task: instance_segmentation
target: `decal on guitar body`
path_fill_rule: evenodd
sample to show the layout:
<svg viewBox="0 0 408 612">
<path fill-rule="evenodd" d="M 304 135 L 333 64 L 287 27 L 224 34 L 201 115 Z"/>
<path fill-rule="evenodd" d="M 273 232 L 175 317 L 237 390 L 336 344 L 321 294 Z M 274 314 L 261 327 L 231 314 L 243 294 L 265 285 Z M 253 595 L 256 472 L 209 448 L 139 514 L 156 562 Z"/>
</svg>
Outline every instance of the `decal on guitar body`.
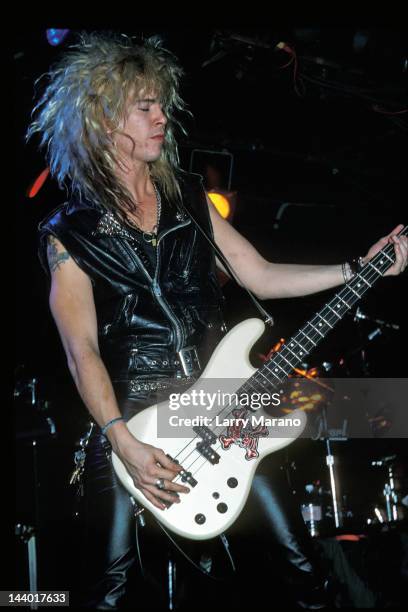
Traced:
<svg viewBox="0 0 408 612">
<path fill-rule="evenodd" d="M 229 426 L 228 426 L 226 435 L 220 435 L 219 439 L 224 450 L 228 450 L 232 444 L 236 444 L 242 448 L 246 449 L 245 459 L 250 460 L 259 457 L 258 446 L 259 437 L 267 437 L 269 432 L 266 426 L 257 425 L 255 428 L 250 423 L 252 419 L 247 419 L 248 411 L 247 409 L 236 409 L 232 411 L 235 423 Z"/>
</svg>

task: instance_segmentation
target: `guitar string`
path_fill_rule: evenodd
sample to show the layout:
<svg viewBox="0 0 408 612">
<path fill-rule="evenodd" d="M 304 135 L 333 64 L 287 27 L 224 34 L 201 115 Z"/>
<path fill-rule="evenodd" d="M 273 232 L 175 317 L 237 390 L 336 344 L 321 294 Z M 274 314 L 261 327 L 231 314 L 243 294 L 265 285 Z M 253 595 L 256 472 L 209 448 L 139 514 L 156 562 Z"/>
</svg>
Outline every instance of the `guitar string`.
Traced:
<svg viewBox="0 0 408 612">
<path fill-rule="evenodd" d="M 280 369 L 284 371 L 286 377 L 297 365 L 290 362 L 290 357 L 288 353 L 292 353 L 300 362 L 304 352 L 308 353 L 312 347 L 305 347 L 306 342 L 303 339 L 303 344 L 299 341 L 297 339 L 300 333 L 304 334 L 303 330 L 309 325 L 312 329 L 312 332 L 309 331 L 306 337 L 315 333 L 316 332 L 324 339 L 324 335 L 319 331 L 318 327 L 323 328 L 321 320 L 328 324 L 329 327 L 333 327 L 344 315 L 351 307 L 347 302 L 345 311 L 340 310 L 336 310 L 330 305 L 337 300 L 334 298 L 319 311 L 311 320 L 304 324 L 300 331 L 283 346 L 279 353 L 276 353 L 272 359 L 276 360 L 279 356 L 283 360 L 277 364 Z M 251 379 L 256 380 L 254 382 L 264 384 L 259 379 L 259 375 L 260 375 L 267 379 L 270 384 L 272 384 L 262 371 L 264 369 L 268 370 L 280 384 L 285 380 L 274 374 L 270 366 L 271 360 L 262 366 L 244 383 L 240 389 L 242 389 L 245 385 L 250 384 Z M 301 347 L 302 351 L 297 356 L 288 346 L 294 346 L 291 341 L 293 341 Z M 284 361 L 290 365 L 290 369 L 288 373 L 280 366 Z M 313 340 L 315 339 L 319 340 L 319 336 L 313 336 Z M 357 287 L 359 287 L 361 283 L 356 283 Z M 274 379 L 274 384 L 277 384 Z M 335 316 L 333 318 L 333 312 Z M 286 351 L 286 354 L 282 354 Z"/>
<path fill-rule="evenodd" d="M 184 464 L 194 452 L 198 452 L 198 455 L 194 461 L 188 466 L 187 470 L 190 471 L 191 468 L 194 463 L 199 460 L 203 458 L 202 454 L 194 447 L 187 456 L 184 457 L 182 463 Z M 216 433 L 218 438 L 224 431 L 228 432 L 224 425 L 219 425 L 214 428 L 209 430 L 211 431 L 215 434 L 216 429 L 221 429 L 220 433 Z M 309 324 L 312 328 L 314 331 L 314 327 L 312 323 L 319 317 L 319 315 L 315 315 L 312 319 L 305 324 L 302 329 L 306 328 Z M 259 381 L 255 378 L 258 374 L 261 369 L 261 368 L 266 366 L 269 371 L 271 369 L 265 364 L 248 380 L 254 379 L 259 385 Z M 197 436 L 187 444 L 176 456 L 176 458 L 180 456 L 181 452 L 183 452 L 193 441 L 199 437 L 200 436 Z M 277 362 L 275 361 L 280 357 L 282 357 L 281 353 L 286 346 L 281 348 L 283 349 L 272 358 L 273 362 Z M 227 410 L 231 407 L 231 404 L 227 404 L 216 416 L 218 416 Z M 268 378 L 265 376 L 271 386 L 276 389 L 276 384 L 277 385 L 276 381 L 272 381 Z M 293 367 L 297 367 L 292 364 L 291 367 L 290 371 L 288 372 L 282 368 L 281 368 L 284 372 L 285 376 L 289 375 L 292 370 L 293 372 Z M 374 272 L 374 275 L 371 271 L 370 280 L 373 280 L 379 274 L 376 272 Z M 312 347 L 308 348 L 309 347 L 303 347 L 306 352 L 307 353 L 311 352 L 309 351 L 314 348 L 313 344 L 312 343 Z M 238 392 L 242 390 L 248 383 L 248 381 L 245 381 L 247 382 L 239 388 Z M 219 444 L 214 450 L 216 453 L 222 446 L 222 444 Z M 336 316 L 331 322 L 335 323 L 340 320 Z M 286 379 L 278 379 L 278 383 L 281 384 L 286 381 L 284 380 Z M 320 312 L 324 311 L 324 310 L 328 308 L 326 304 Z M 290 340 L 293 340 L 298 336 L 300 332 L 299 332 Z M 313 340 L 319 340 L 318 336 L 313 336 Z M 354 294 L 351 295 L 352 299 L 353 297 L 355 302 L 357 301 Z M 203 465 L 204 465 L 208 462 L 207 461 L 204 457 Z M 345 311 L 342 315 L 342 317 L 345 313 L 349 308 L 347 306 Z M 313 331 L 308 333 L 308 335 L 312 336 Z M 234 405 L 234 410 L 236 406 L 236 402 Z M 304 340 L 302 344 L 306 344 Z M 353 304 L 350 304 L 350 308 L 351 306 Z M 231 411 L 229 414 L 233 413 Z M 214 420 L 212 418 L 211 422 Z M 325 316 L 329 317 L 329 315 Z M 256 391 L 256 387 L 254 390 Z"/>
<path fill-rule="evenodd" d="M 352 282 L 352 284 L 357 285 L 357 281 L 362 279 L 362 273 L 368 271 L 364 269 L 349 282 L 346 286 L 342 288 L 339 293 L 314 316 L 310 321 L 306 322 L 299 332 L 292 338 L 289 340 L 295 340 L 299 335 L 308 325 L 312 328 L 312 333 L 310 331 L 306 337 L 310 336 L 317 331 L 316 330 L 313 324 L 316 319 L 320 318 L 320 314 L 324 312 L 337 299 L 341 299 L 342 292 L 345 298 L 350 296 L 344 294 L 346 292 L 350 292 L 350 288 L 349 286 Z M 392 252 L 393 248 L 392 245 L 387 245 L 383 250 L 378 253 L 378 257 L 376 256 L 365 265 L 371 264 L 368 270 L 369 275 L 367 275 L 370 281 L 375 281 L 379 279 L 382 275 L 378 270 L 372 266 L 379 261 L 375 261 L 376 258 L 380 260 L 382 256 L 387 256 L 387 250 Z M 346 311 L 342 312 L 341 318 L 342 318 L 347 310 L 351 308 L 351 306 L 362 297 L 367 290 L 366 285 L 361 295 L 352 290 L 351 299 L 355 302 L 350 304 L 344 300 L 346 304 Z M 183 463 L 190 457 L 193 452 L 197 452 L 198 456 L 193 463 L 200 459 L 203 455 L 195 448 L 190 451 L 190 453 L 183 459 Z M 180 450 L 176 456 L 177 457 L 192 443 L 200 436 L 195 436 L 184 448 Z M 279 353 L 275 353 L 277 354 L 271 359 L 275 361 L 279 357 L 281 357 L 281 352 L 287 347 L 284 345 Z M 316 343 L 312 342 L 312 347 L 309 348 L 302 345 L 299 345 L 306 350 L 307 354 L 314 348 L 315 344 Z M 247 382 L 237 391 L 239 391 L 253 378 L 257 382 L 258 382 L 255 377 L 259 372 L 260 368 Z M 228 409 L 231 405 L 226 405 L 216 416 L 220 415 L 223 412 Z M 330 320 L 330 323 L 336 323 L 341 319 L 336 316 L 333 320 Z M 270 383 L 275 389 L 276 382 L 272 383 L 268 378 L 269 385 Z M 280 368 L 284 371 L 285 377 L 289 375 L 290 372 L 286 372 L 283 368 Z M 313 336 L 313 340 L 318 340 L 322 339 L 317 336 Z M 384 272 L 389 268 L 392 264 L 390 264 L 384 268 Z M 286 379 L 278 379 L 281 385 Z M 223 425 L 221 425 L 216 427 L 216 429 L 220 428 L 225 429 Z M 329 313 L 325 317 L 329 318 L 333 314 Z M 293 367 L 297 367 L 292 364 L 290 371 L 293 371 Z M 204 457 L 204 461 L 203 466 L 208 462 Z M 405 229 L 401 231 L 400 235 L 408 229 L 404 228 Z M 222 446 L 220 445 L 214 450 L 216 451 Z M 307 344 L 304 340 L 302 344 Z M 187 468 L 189 470 L 192 464 Z M 217 436 L 221 435 L 222 431 Z M 355 298 L 357 294 L 357 300 Z M 213 432 L 216 430 L 212 430 Z"/>
<path fill-rule="evenodd" d="M 198 452 L 197 456 L 188 467 L 186 470 L 191 471 L 192 466 L 201 459 L 202 461 L 201 465 L 198 466 L 192 474 L 192 476 L 196 476 L 200 469 L 207 465 L 208 465 L 208 460 L 204 457 L 194 448 L 190 452 L 184 460 L 185 462 L 194 452 Z M 217 435 L 217 439 L 223 432 L 227 432 L 227 428 L 225 428 L 223 424 L 217 427 L 223 429 Z M 224 447 L 220 442 L 217 446 L 213 448 L 214 452 L 216 452 Z M 174 480 L 177 482 L 178 477 Z M 282 382 L 283 384 L 284 380 L 283 378 Z M 369 278 L 372 280 L 372 277 Z M 277 383 L 273 383 L 274 385 Z M 354 300 L 357 301 L 359 300 Z"/>
<path fill-rule="evenodd" d="M 193 475 L 197 474 L 198 471 L 208 463 L 207 459 L 206 459 L 198 452 L 196 448 L 193 448 L 190 452 L 183 460 L 184 463 L 195 451 L 199 454 L 197 456 L 188 467 L 187 470 L 190 471 L 192 466 L 201 459 L 203 459 L 202 463 L 195 471 Z M 227 432 L 227 428 L 223 425 L 219 425 L 214 429 L 212 430 L 215 434 L 215 429 L 220 429 L 222 430 L 217 434 L 217 438 L 225 432 Z M 222 444 L 219 444 L 213 449 L 215 453 L 222 448 Z M 269 383 L 276 388 L 277 383 L 269 381 Z M 285 382 L 285 378 L 279 381 L 279 384 L 283 384 Z M 376 272 L 375 275 L 370 276 L 370 280 L 373 280 L 374 276 L 378 276 Z M 281 356 L 278 352 L 273 359 Z M 341 319 L 337 319 L 332 321 L 335 323 Z M 318 340 L 318 337 L 316 336 L 315 338 Z M 312 346 L 310 350 L 315 347 Z M 311 320 L 313 320 L 317 317 L 315 317 Z M 306 323 L 304 327 L 308 324 Z M 355 302 L 359 300 L 357 299 Z"/>
<path fill-rule="evenodd" d="M 364 287 L 361 294 L 354 290 L 353 287 L 359 287 L 358 281 L 376 282 L 392 264 L 389 257 L 393 252 L 393 245 L 388 244 L 366 264 L 363 269 L 350 280 L 328 303 L 323 306 L 321 310 L 302 326 L 302 327 L 288 342 L 295 342 L 306 352 L 305 356 L 310 353 L 313 349 L 325 336 L 318 331 L 314 323 L 320 324 L 321 331 L 325 329 L 322 325 L 320 319 L 331 328 L 325 330 L 327 334 L 343 317 L 352 306 L 363 297 L 370 287 L 370 285 L 364 283 Z M 238 389 L 238 393 L 247 385 L 252 386 L 250 381 L 253 380 L 260 385 L 257 375 L 261 374 L 275 390 L 277 384 L 283 384 L 286 379 L 296 366 L 290 362 L 290 359 L 283 359 L 290 364 L 290 370 L 288 371 L 278 363 L 276 365 L 284 372 L 285 377 L 282 379 L 275 375 L 278 382 L 272 381 L 260 371 L 265 368 L 272 373 L 268 365 L 280 358 L 282 363 L 282 353 L 286 349 L 287 354 L 291 351 L 286 344 L 269 361 L 264 364 Z M 184 468 L 189 471 L 192 465 L 198 460 L 203 457 L 195 447 L 190 452 L 183 460 L 184 463 L 190 456 L 193 452 L 197 452 L 198 456 L 188 468 Z M 200 436 L 196 435 L 176 454 L 174 458 L 179 457 L 182 452 Z M 347 305 L 337 310 L 332 309 L 331 305 L 339 300 L 343 302 Z M 230 408 L 232 404 L 228 404 L 209 422 L 212 422 L 218 416 Z M 303 334 L 308 341 L 302 340 L 302 343 L 297 341 L 299 334 Z M 209 431 L 213 433 L 220 428 L 227 430 L 222 424 Z M 408 231 L 408 225 L 399 234 L 400 237 Z M 385 268 L 384 262 L 380 262 L 382 257 L 387 257 Z M 378 271 L 376 264 L 382 265 L 383 270 Z M 215 449 L 215 453 L 222 446 L 221 444 Z M 304 345 L 308 343 L 312 345 L 310 348 Z M 203 466 L 208 461 L 204 458 Z M 301 352 L 297 357 L 303 358 Z M 307 330 L 307 326 L 311 327 L 311 331 Z M 256 386 L 252 389 L 256 392 Z M 222 431 L 217 436 L 222 435 Z M 303 330 L 307 331 L 306 335 Z M 365 266 L 369 266 L 368 270 Z M 338 312 L 340 316 L 336 316 Z"/>
<path fill-rule="evenodd" d="M 203 459 L 202 463 L 195 471 L 193 475 L 196 475 L 199 470 L 203 467 L 208 464 L 208 461 L 199 454 L 195 460 L 190 464 L 189 469 L 190 470 L 193 464 L 197 462 L 198 460 Z M 222 444 L 219 444 L 218 446 L 214 448 L 214 452 L 216 452 L 222 448 Z M 372 280 L 372 277 L 370 277 L 370 280 Z M 191 452 L 189 456 L 193 453 Z M 224 426 L 220 426 L 218 427 L 222 427 Z M 221 431 L 219 435 L 221 435 Z"/>
</svg>

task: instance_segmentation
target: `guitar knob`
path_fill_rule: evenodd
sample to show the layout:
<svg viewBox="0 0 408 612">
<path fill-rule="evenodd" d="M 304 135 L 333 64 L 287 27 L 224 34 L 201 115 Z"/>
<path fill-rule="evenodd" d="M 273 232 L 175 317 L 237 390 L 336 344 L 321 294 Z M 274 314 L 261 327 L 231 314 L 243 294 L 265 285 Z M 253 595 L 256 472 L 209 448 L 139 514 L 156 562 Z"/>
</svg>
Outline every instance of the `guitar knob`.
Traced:
<svg viewBox="0 0 408 612">
<path fill-rule="evenodd" d="M 197 524 L 201 525 L 205 523 L 206 519 L 205 515 L 201 514 L 197 514 L 195 517 L 195 520 Z"/>
<path fill-rule="evenodd" d="M 238 486 L 238 480 L 234 477 L 232 477 L 227 480 L 227 484 L 230 488 L 234 488 Z"/>
</svg>

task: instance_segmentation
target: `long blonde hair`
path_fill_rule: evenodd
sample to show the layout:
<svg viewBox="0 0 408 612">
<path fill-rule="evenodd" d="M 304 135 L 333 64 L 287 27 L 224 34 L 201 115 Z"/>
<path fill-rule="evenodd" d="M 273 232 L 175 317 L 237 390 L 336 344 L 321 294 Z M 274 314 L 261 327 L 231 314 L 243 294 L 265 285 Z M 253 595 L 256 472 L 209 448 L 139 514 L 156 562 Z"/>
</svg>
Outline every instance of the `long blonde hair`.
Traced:
<svg viewBox="0 0 408 612">
<path fill-rule="evenodd" d="M 124 115 L 129 96 L 142 91 L 154 91 L 161 101 L 167 120 L 165 138 L 160 157 L 155 161 L 149 163 L 150 176 L 170 199 L 181 195 L 175 172 L 179 169 L 179 159 L 175 133 L 176 129 L 186 132 L 179 120 L 175 116 L 176 111 L 190 114 L 178 92 L 180 79 L 183 71 L 174 55 L 163 47 L 161 36 L 154 36 L 137 42 L 122 33 L 81 33 L 79 42 L 72 46 L 46 75 L 48 83 L 32 114 L 32 121 L 27 132 L 27 141 L 35 132 L 41 135 L 40 147 L 46 147 L 46 155 L 51 173 L 57 180 L 60 187 L 68 187 L 72 195 L 121 212 L 135 210 L 135 202 L 126 187 L 115 177 L 114 168 L 119 161 L 111 139 L 107 132 L 107 124 L 117 127 L 120 120 Z"/>
</svg>

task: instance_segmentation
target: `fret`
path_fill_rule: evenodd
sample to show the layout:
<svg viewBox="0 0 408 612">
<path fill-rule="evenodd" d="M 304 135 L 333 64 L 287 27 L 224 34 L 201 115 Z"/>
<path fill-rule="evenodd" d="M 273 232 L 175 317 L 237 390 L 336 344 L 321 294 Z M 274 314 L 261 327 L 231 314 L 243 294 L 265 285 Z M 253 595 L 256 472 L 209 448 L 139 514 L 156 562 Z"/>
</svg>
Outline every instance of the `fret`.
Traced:
<svg viewBox="0 0 408 612">
<path fill-rule="evenodd" d="M 337 297 L 345 304 L 348 309 L 352 308 L 351 307 L 348 303 L 339 296 Z"/>
<path fill-rule="evenodd" d="M 292 356 L 293 354 L 296 359 L 300 358 L 298 356 L 298 355 L 291 350 L 287 344 L 283 346 L 285 347 L 283 348 L 285 348 L 290 351 L 291 354 L 292 352 Z"/>
<path fill-rule="evenodd" d="M 278 353 L 280 357 L 286 361 L 286 363 L 288 363 L 292 370 L 295 367 L 290 361 L 285 358 L 281 352 Z"/>
<path fill-rule="evenodd" d="M 312 346 L 317 346 L 317 344 L 312 340 L 311 340 L 307 334 L 301 330 L 299 330 L 299 333 L 301 333 L 314 345 Z"/>
<path fill-rule="evenodd" d="M 333 329 L 333 327 L 322 315 L 318 314 L 319 317 L 327 324 L 330 329 Z"/>
<path fill-rule="evenodd" d="M 295 339 L 296 344 L 298 344 L 302 350 L 302 351 L 299 352 L 299 356 L 302 356 L 300 355 L 306 354 L 307 356 L 308 350 L 309 349 L 305 349 L 305 347 L 296 340 Z"/>
<path fill-rule="evenodd" d="M 265 366 L 271 374 L 273 374 L 277 380 L 281 383 L 283 381 L 274 373 L 273 369 L 272 371 L 266 363 Z M 286 376 L 286 373 L 285 374 Z"/>
<path fill-rule="evenodd" d="M 318 330 L 320 329 L 318 329 L 310 323 L 309 323 L 322 338 L 324 338 L 324 334 L 323 334 Z M 323 324 L 319 323 L 320 326 Z"/>
<path fill-rule="evenodd" d="M 350 289 L 360 300 L 361 296 L 361 295 L 357 292 L 349 285 L 348 284 L 348 289 Z"/>
<path fill-rule="evenodd" d="M 382 275 L 383 273 L 370 261 L 369 260 L 368 265 L 369 265 L 375 269 L 376 270 L 378 274 Z"/>
<path fill-rule="evenodd" d="M 262 368 L 259 368 L 255 374 L 254 373 L 253 377 L 257 384 L 263 385 L 262 386 L 262 388 L 266 388 L 264 387 L 266 386 L 264 381 L 260 381 L 256 379 L 256 376 L 259 374 L 266 380 L 269 386 L 274 386 L 270 379 L 262 372 Z M 279 378 L 279 382 L 281 382 Z"/>
<path fill-rule="evenodd" d="M 266 375 L 264 373 L 263 375 L 262 368 L 261 369 L 260 367 L 254 375 L 254 379 L 255 377 L 255 376 L 259 374 L 269 382 L 270 382 Z M 256 382 L 258 382 L 257 380 Z M 262 382 L 261 384 L 263 384 Z"/>
<path fill-rule="evenodd" d="M 228 400 L 229 403 L 225 406 L 225 410 L 231 407 L 233 409 L 241 406 L 242 396 L 248 396 L 251 394 L 251 390 L 247 388 L 246 383 L 238 389 L 237 394 L 237 398 L 233 397 L 232 400 Z M 231 414 L 232 410 L 231 412 L 228 414 Z"/>
<path fill-rule="evenodd" d="M 246 381 L 239 389 L 239 394 L 246 393 L 249 391 L 248 386 L 249 383 L 252 377 Z"/>
<path fill-rule="evenodd" d="M 300 344 L 299 340 L 295 340 L 293 337 L 293 339 L 296 343 L 297 344 L 299 345 L 303 352 L 304 353 L 298 353 L 300 354 L 307 353 L 308 351 L 308 349 L 304 349 L 306 348 L 302 345 L 304 344 Z"/>
<path fill-rule="evenodd" d="M 367 286 L 371 288 L 373 286 L 362 276 L 360 276 L 360 279 L 365 283 L 366 283 Z M 357 286 L 359 286 L 358 284 Z"/>
<path fill-rule="evenodd" d="M 278 367 L 285 375 L 286 376 L 287 376 L 287 372 L 280 366 L 279 365 L 278 363 L 274 362 L 273 365 Z M 265 367 L 269 368 L 267 369 L 273 373 L 273 371 L 267 366 Z M 277 371 L 277 368 L 274 368 L 275 371 Z"/>
<path fill-rule="evenodd" d="M 251 383 L 251 381 L 253 377 L 249 378 L 246 382 L 245 385 L 249 385 L 249 388 L 250 386 L 252 391 L 256 391 L 256 389 Z"/>
<path fill-rule="evenodd" d="M 392 264 L 396 263 L 394 261 L 394 259 L 392 259 L 384 250 L 383 254 Z"/>
<path fill-rule="evenodd" d="M 332 309 L 330 305 L 326 304 L 326 307 L 330 309 L 338 318 L 340 320 L 342 318 L 333 308 Z"/>
</svg>

